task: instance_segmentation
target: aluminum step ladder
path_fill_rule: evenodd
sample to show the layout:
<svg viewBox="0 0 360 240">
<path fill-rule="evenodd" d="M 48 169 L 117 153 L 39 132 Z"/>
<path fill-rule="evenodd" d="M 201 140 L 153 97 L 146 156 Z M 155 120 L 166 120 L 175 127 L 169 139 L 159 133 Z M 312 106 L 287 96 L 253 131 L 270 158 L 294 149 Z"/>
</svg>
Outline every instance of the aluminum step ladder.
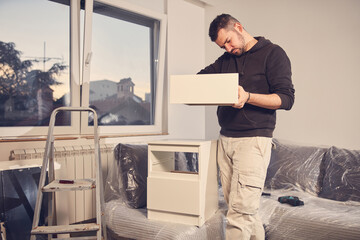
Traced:
<svg viewBox="0 0 360 240">
<path fill-rule="evenodd" d="M 101 165 L 99 140 L 98 131 L 97 114 L 92 108 L 78 107 L 61 107 L 54 110 L 51 115 L 48 132 L 40 178 L 34 214 L 31 236 L 31 240 L 36 240 L 36 235 L 48 235 L 48 239 L 61 239 L 54 237 L 54 234 L 86 233 L 91 232 L 96 232 L 96 236 L 84 237 L 77 237 L 65 238 L 68 239 L 95 239 L 99 240 L 103 239 L 107 239 L 105 219 L 104 218 L 104 206 L 103 183 Z M 94 139 L 95 161 L 95 179 L 82 179 L 64 180 L 56 179 L 54 165 L 54 136 L 53 132 L 55 124 L 56 114 L 60 111 L 83 111 L 92 112 L 94 117 Z M 55 192 L 70 191 L 74 191 L 89 190 L 95 188 L 96 202 L 96 223 L 75 224 L 67 225 L 56 225 L 56 213 Z M 43 193 L 49 193 L 48 208 L 48 226 L 39 226 L 40 213 L 43 197 Z M 46 176 L 46 171 L 48 167 L 48 180 L 49 184 L 45 186 Z"/>
</svg>

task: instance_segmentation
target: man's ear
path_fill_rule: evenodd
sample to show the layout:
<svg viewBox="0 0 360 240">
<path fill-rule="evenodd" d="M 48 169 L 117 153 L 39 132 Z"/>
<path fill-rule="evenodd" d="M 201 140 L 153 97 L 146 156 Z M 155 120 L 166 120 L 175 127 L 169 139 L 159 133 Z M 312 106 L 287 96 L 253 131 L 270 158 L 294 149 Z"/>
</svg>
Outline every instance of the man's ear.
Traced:
<svg viewBox="0 0 360 240">
<path fill-rule="evenodd" d="M 237 29 L 241 34 L 243 30 L 243 25 L 242 27 L 241 23 L 237 22 L 234 24 L 234 28 Z"/>
</svg>

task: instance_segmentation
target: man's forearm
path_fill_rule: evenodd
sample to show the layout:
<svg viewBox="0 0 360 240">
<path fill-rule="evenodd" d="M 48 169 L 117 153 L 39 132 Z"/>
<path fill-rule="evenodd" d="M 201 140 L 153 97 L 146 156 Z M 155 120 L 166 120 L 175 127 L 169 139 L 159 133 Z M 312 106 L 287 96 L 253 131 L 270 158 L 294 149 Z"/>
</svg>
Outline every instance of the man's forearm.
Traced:
<svg viewBox="0 0 360 240">
<path fill-rule="evenodd" d="M 249 93 L 250 95 L 250 97 L 247 103 L 252 105 L 268 109 L 272 109 L 275 110 L 280 108 L 281 104 L 281 98 L 276 94 L 263 94 L 253 93 Z"/>
<path fill-rule="evenodd" d="M 282 101 L 279 95 L 274 93 L 275 94 L 262 94 L 246 92 L 243 87 L 239 85 L 238 88 L 238 102 L 232 106 L 235 108 L 239 108 L 239 109 L 243 108 L 245 104 L 249 104 L 260 107 L 268 109 L 272 109 L 275 110 L 280 108 L 282 103 Z"/>
</svg>

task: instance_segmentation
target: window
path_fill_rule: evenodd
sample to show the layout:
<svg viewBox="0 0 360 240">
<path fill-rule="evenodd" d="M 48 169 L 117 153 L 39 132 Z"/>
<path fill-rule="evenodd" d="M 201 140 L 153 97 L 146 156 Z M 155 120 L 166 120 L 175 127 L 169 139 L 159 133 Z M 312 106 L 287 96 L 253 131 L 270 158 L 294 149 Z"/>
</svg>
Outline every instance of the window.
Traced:
<svg viewBox="0 0 360 240">
<path fill-rule="evenodd" d="M 15 133 L 20 127 L 27 129 L 31 126 L 48 126 L 50 113 L 57 107 L 70 105 L 70 101 L 69 40 L 69 7 L 51 1 L 41 0 L 6 0 L 0 2 L 0 21 L 2 26 L 0 34 L 0 127 L 2 133 L 7 132 Z M 70 115 L 63 114 L 58 118 L 57 125 L 70 126 Z M 29 130 L 25 132 L 34 133 Z"/>
<path fill-rule="evenodd" d="M 87 10 L 85 14 L 85 31 L 83 74 L 83 87 L 82 104 L 93 107 L 97 111 L 100 128 L 100 134 L 121 134 L 160 133 L 162 125 L 162 101 L 165 47 L 165 19 L 164 15 L 151 12 L 121 1 L 102 0 L 93 2 L 92 11 Z M 91 133 L 92 119 L 86 117 L 87 113 L 83 113 L 81 120 L 82 133 Z M 108 87 L 100 87 L 104 84 Z"/>
<path fill-rule="evenodd" d="M 165 16 L 132 5 L 127 2 L 110 0 L 93 1 L 87 0 L 83 2 L 85 6 L 80 7 L 80 0 L 36 0 L 32 1 L 20 0 L 6 0 L 0 2 L 0 19 L 2 23 L 6 22 L 5 29 L 0 35 L 1 44 L 13 43 L 18 53 L 17 57 L 23 67 L 15 80 L 7 79 L 16 91 L 7 95 L 2 83 L 0 87 L 0 127 L 6 136 L 46 135 L 50 114 L 54 108 L 61 106 L 90 106 L 97 110 L 100 134 L 112 135 L 154 133 L 162 133 L 162 91 L 164 73 L 165 33 Z M 58 117 L 55 130 L 55 134 L 92 133 L 93 118 L 87 114 L 68 113 Z M 9 54 L 1 55 L 0 70 L 1 83 L 11 70 L 9 64 L 4 64 L 2 59 L 9 59 Z"/>
</svg>

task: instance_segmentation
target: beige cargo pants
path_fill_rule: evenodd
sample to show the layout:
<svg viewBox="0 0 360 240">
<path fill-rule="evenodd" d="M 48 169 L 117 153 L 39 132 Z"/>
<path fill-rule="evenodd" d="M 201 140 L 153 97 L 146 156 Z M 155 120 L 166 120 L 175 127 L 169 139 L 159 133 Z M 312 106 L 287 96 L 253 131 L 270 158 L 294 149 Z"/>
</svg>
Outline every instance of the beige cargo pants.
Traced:
<svg viewBox="0 0 360 240">
<path fill-rule="evenodd" d="M 270 159 L 272 142 L 272 138 L 262 137 L 230 138 L 223 136 L 220 136 L 218 144 L 218 163 L 220 171 L 220 176 L 225 199 L 228 205 L 226 235 L 226 240 L 247 240 L 252 239 L 261 240 L 265 240 L 265 232 L 260 218 L 258 214 L 260 199 L 265 180 L 267 169 Z"/>
</svg>

